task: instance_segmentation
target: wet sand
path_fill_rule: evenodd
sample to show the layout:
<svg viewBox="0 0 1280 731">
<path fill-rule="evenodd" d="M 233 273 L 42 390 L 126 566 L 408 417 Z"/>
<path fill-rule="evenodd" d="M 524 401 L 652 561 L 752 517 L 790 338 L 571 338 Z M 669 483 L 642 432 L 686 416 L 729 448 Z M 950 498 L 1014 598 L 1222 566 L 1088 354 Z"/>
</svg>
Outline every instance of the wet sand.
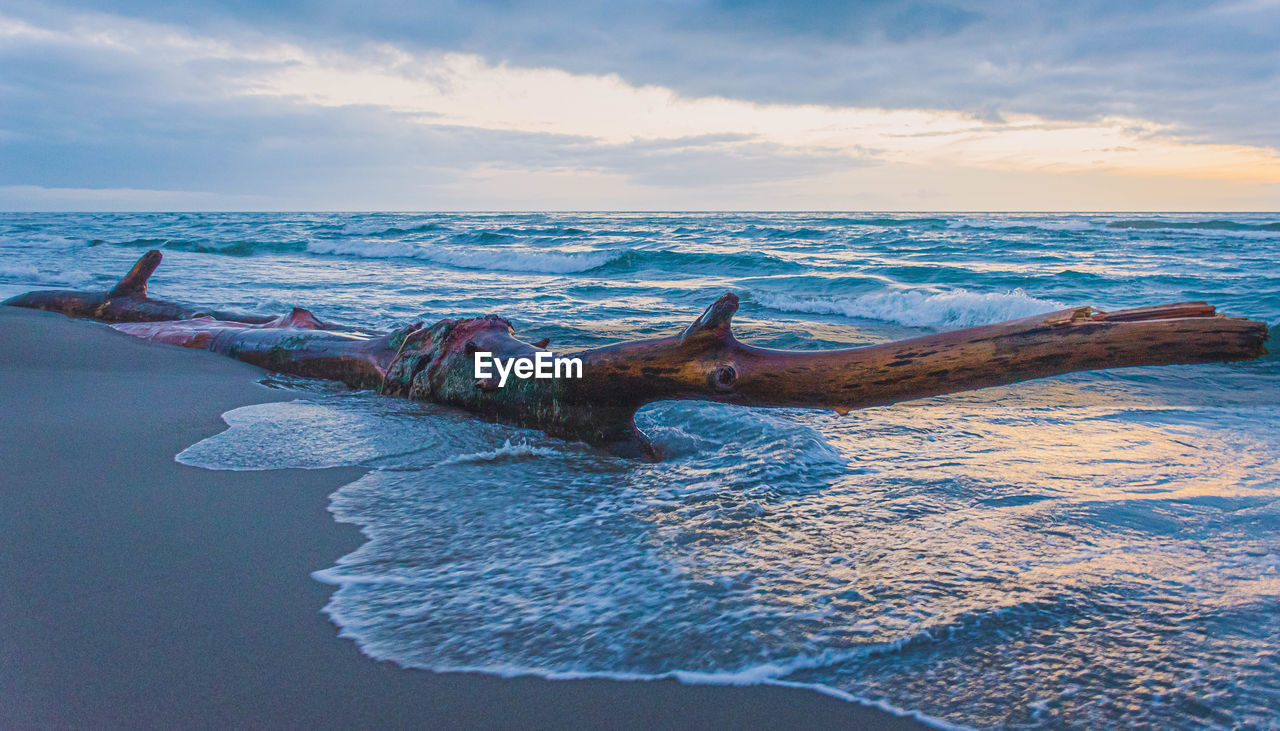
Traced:
<svg viewBox="0 0 1280 731">
<path fill-rule="evenodd" d="M 97 324 L 45 313 L 0 306 L 0 480 L 4 508 L 0 512 L 0 727 L 350 727 L 354 726 L 671 728 L 694 727 L 923 728 L 909 719 L 807 690 L 767 686 L 735 687 L 695 686 L 675 682 L 558 681 L 416 671 L 367 658 L 320 612 L 332 589 L 309 578 L 364 542 L 356 527 L 336 524 L 326 510 L 328 494 L 362 474 L 356 469 L 214 472 L 177 464 L 172 455 L 224 427 L 220 414 L 245 404 L 292 399 L 295 394 L 258 385 L 262 371 L 212 354 L 141 342 Z"/>
</svg>

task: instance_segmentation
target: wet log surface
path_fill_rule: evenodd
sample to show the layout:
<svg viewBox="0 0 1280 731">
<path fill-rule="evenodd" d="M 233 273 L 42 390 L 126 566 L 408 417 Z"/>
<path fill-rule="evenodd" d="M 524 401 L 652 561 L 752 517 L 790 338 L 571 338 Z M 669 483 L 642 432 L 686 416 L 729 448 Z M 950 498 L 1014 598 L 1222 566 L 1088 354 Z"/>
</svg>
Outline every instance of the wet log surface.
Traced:
<svg viewBox="0 0 1280 731">
<path fill-rule="evenodd" d="M 487 418 L 533 428 L 633 456 L 657 456 L 633 422 L 635 411 L 649 402 L 672 399 L 700 399 L 750 406 L 786 406 L 830 409 L 843 414 L 854 409 L 1091 369 L 1249 360 L 1266 354 L 1267 326 L 1262 322 L 1218 315 L 1213 306 L 1197 301 L 1107 312 L 1085 307 L 868 347 L 825 351 L 766 350 L 738 342 L 730 328 L 739 298 L 726 292 L 681 334 L 559 355 L 582 359 L 582 378 L 511 378 L 504 384 L 475 377 L 475 353 L 484 351 L 503 359 L 536 357 L 548 344 L 518 340 L 509 321 L 495 315 L 411 325 L 383 334 L 323 323 L 303 308 L 277 318 L 211 311 L 149 298 L 145 282 L 161 261 L 160 251 L 150 251 L 108 292 L 44 291 L 21 295 L 3 303 L 111 322 L 116 329 L 149 340 L 216 352 L 277 372 L 332 380 L 390 395 L 457 406 Z"/>
</svg>

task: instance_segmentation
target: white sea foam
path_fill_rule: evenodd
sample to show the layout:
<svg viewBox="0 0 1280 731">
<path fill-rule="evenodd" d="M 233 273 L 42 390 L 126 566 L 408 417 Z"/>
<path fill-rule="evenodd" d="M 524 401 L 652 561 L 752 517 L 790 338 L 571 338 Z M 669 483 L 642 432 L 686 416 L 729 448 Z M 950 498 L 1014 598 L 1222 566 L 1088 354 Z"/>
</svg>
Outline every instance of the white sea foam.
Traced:
<svg viewBox="0 0 1280 731">
<path fill-rule="evenodd" d="M 438 673 L 477 673 L 506 678 L 535 677 L 560 681 L 601 679 L 623 682 L 647 682 L 673 679 L 687 685 L 736 686 L 773 686 L 812 691 L 841 700 L 875 708 L 901 718 L 910 718 L 929 726 L 946 731 L 968 731 L 971 727 L 953 723 L 918 710 L 906 709 L 881 700 L 856 695 L 822 684 L 779 680 L 775 675 L 779 668 L 771 665 L 749 668 L 739 672 L 712 673 L 680 671 L 657 674 L 599 671 L 549 671 L 513 665 L 466 665 L 433 667 L 429 670 Z M 321 570 L 313 573 L 313 578 L 323 583 L 335 584 Z M 344 631 L 339 633 L 343 638 L 360 639 Z"/>
<path fill-rule="evenodd" d="M 446 459 L 438 464 L 443 465 L 491 462 L 503 460 L 540 456 L 554 456 L 561 453 L 550 447 L 531 445 L 524 442 L 518 442 L 514 444 L 510 440 L 506 440 L 502 447 L 492 450 L 482 451 L 454 456 Z"/>
<path fill-rule="evenodd" d="M 485 443 L 485 428 L 468 420 L 459 422 L 447 412 L 427 419 L 419 406 L 394 400 L 336 396 L 259 404 L 232 409 L 221 416 L 229 428 L 189 447 L 174 457 L 178 463 L 209 469 L 240 471 L 283 469 L 324 469 L 333 467 L 359 465 L 396 467 L 399 457 L 420 451 L 477 447 Z"/>
<path fill-rule="evenodd" d="M 584 251 L 542 250 L 481 247 L 466 250 L 425 246 L 395 241 L 361 241 L 312 241 L 307 246 L 307 251 L 313 254 L 375 258 L 413 258 L 461 268 L 522 272 L 559 274 L 588 271 L 621 257 L 626 252 L 610 251 Z"/>
<path fill-rule="evenodd" d="M 76 238 L 53 234 L 38 232 L 27 232 L 16 235 L 0 235 L 0 247 L 11 248 L 26 248 L 43 250 L 54 249 L 67 249 L 84 246 L 86 242 L 84 238 Z"/>
<path fill-rule="evenodd" d="M 983 726 L 1053 724 L 1088 717 L 1103 725 L 1177 725 L 1197 698 L 1244 725 L 1264 725 L 1277 712 L 1267 668 L 1240 662 L 1280 636 L 1265 604 L 1278 562 L 1267 538 L 1276 521 L 1277 412 L 1269 363 L 1238 368 L 1200 367 L 1064 379 L 847 415 L 678 401 L 649 405 L 636 420 L 664 451 L 663 462 L 624 461 L 456 411 L 363 396 L 321 398 L 329 408 L 266 409 L 183 458 L 234 469 L 357 463 L 371 472 L 333 495 L 335 517 L 362 530 L 369 543 L 314 578 L 337 585 L 329 615 L 369 655 L 410 667 L 555 677 L 672 678 L 688 683 L 802 686 L 843 699 L 882 699 Z M 667 251 L 661 221 L 643 243 L 611 237 L 609 247 L 643 249 L 636 264 L 668 266 L 661 278 L 587 282 L 572 313 L 515 298 L 497 311 L 542 327 L 554 313 L 556 342 L 641 337 L 675 328 L 673 313 L 729 289 L 767 288 L 789 294 L 798 311 L 885 319 L 861 323 L 890 338 L 889 323 L 975 324 L 1053 308 L 1056 304 L 983 284 L 991 271 L 1057 271 L 1061 264 L 1012 247 L 982 252 L 992 229 L 948 232 L 961 245 L 945 284 L 888 284 L 823 296 L 828 269 L 768 280 L 746 263 L 730 272 L 709 263 L 740 260 L 739 244 L 711 240 L 720 224 L 705 224 L 686 252 Z M 1246 295 L 1268 276 L 1273 245 L 1250 249 L 1261 279 L 1207 266 L 1187 283 L 1163 278 L 1177 245 L 1230 231 L 1172 237 L 1101 228 L 1110 217 L 1090 217 L 1102 262 L 1133 276 L 1059 282 L 1068 303 L 1090 292 L 1114 302 L 1147 291 L 1172 300 L 1185 291 L 1219 291 L 1256 316 L 1275 321 L 1276 299 Z M 291 274 L 292 256 L 275 266 L 177 254 L 173 265 L 244 270 L 245 282 L 197 291 L 200 298 L 255 297 L 332 305 L 334 320 L 406 317 L 428 307 L 432 318 L 480 308 L 467 287 L 404 297 L 401 277 L 368 278 L 358 298 Z M 379 241 L 381 223 L 355 246 L 401 244 L 400 268 L 430 257 L 422 249 L 479 250 L 492 268 L 513 252 L 595 253 L 580 245 L 517 243 L 515 235 L 442 234 L 433 242 Z M 803 250 L 816 264 L 879 265 L 880 244 L 824 241 Z M 1220 644 L 1159 632 L 1204 617 Z M 1022 227 L 1011 237 L 1042 245 L 1072 238 Z M 1151 680 L 1139 698 L 1108 695 L 1133 676 Z M 1201 254 L 1210 265 L 1253 267 L 1252 258 Z M 1203 669 L 1192 678 L 1162 681 L 1161 669 L 1185 665 Z M 1091 658 L 1116 646 L 1117 667 L 1098 668 Z M 1008 672 L 991 672 L 991 657 L 1006 657 Z M 525 445 L 554 447 L 553 457 Z M 1152 652 L 1123 653 L 1136 643 Z"/>
<path fill-rule="evenodd" d="M 827 298 L 805 297 L 754 291 L 749 297 L 758 304 L 774 309 L 790 312 L 843 315 L 848 317 L 880 320 L 908 326 L 971 327 L 1053 311 L 1065 307 L 1059 303 L 1030 296 L 1020 289 L 1002 293 L 976 293 L 959 289 L 943 292 L 928 292 L 913 290 L 872 293 L 850 298 Z"/>
<path fill-rule="evenodd" d="M 17 263 L 15 264 L 0 264 L 0 279 L 25 284 L 54 286 L 87 287 L 94 283 L 94 278 L 83 271 L 77 270 L 60 270 L 40 269 L 31 264 Z"/>
<path fill-rule="evenodd" d="M 33 280 L 39 277 L 39 273 L 34 266 L 27 264 L 10 264 L 6 265 L 0 265 L 0 277 L 15 279 L 20 279 Z"/>
<path fill-rule="evenodd" d="M 1035 224 L 1037 228 L 1044 230 L 1055 231 L 1080 231 L 1093 229 L 1094 225 L 1087 221 L 1077 220 L 1068 220 L 1070 221 L 1048 222 L 1039 222 Z"/>
<path fill-rule="evenodd" d="M 997 219 L 970 217 L 963 217 L 947 223 L 949 229 L 1004 229 L 1029 228 L 1050 231 L 1082 231 L 1097 228 L 1090 221 L 1074 219 L 1062 221 L 1048 221 L 1025 219 Z"/>
</svg>

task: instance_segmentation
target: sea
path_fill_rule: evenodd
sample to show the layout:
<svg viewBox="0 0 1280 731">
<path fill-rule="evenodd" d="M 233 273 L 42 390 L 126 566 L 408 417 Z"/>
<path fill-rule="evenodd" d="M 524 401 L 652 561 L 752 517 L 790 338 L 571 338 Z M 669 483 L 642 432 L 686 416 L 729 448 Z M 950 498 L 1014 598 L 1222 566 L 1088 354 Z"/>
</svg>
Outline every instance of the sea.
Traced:
<svg viewBox="0 0 1280 731">
<path fill-rule="evenodd" d="M 746 408 L 687 401 L 647 405 L 637 420 L 668 456 L 660 463 L 618 458 L 532 431 L 482 421 L 449 408 L 348 391 L 328 383 L 267 376 L 266 384 L 300 389 L 292 402 L 248 406 L 223 415 L 228 428 L 175 455 L 179 462 L 221 471 L 360 465 L 368 472 L 330 496 L 333 519 L 362 529 L 364 545 L 312 576 L 334 589 L 325 611 L 342 634 L 372 658 L 435 671 L 798 686 L 911 714 L 938 726 L 1207 728 L 1280 725 L 1280 360 L 1270 356 L 1248 363 L 1137 368 L 1077 374 L 851 412 Z M 374 328 L 486 313 L 505 315 L 527 341 L 549 338 L 556 352 L 677 333 L 724 291 L 742 297 L 734 331 L 745 343 L 810 350 L 865 345 L 1084 305 L 1108 309 L 1205 299 L 1225 313 L 1280 324 L 1280 214 L 522 213 L 0 214 L 0 297 L 42 287 L 106 289 L 148 248 L 166 255 L 150 286 L 153 297 L 274 315 L 302 305 L 326 320 Z"/>
</svg>

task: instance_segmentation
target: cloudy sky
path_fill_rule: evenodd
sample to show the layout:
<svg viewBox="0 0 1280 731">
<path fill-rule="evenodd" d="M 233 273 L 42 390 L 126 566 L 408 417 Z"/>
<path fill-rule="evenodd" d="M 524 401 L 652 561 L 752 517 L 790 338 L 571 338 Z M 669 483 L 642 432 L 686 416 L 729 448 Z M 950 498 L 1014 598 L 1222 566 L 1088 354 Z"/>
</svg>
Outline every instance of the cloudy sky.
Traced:
<svg viewBox="0 0 1280 731">
<path fill-rule="evenodd" d="M 117 3 L 0 1 L 0 210 L 796 210 L 1277 210 L 1280 197 L 1280 0 L 1210 2 L 1099 0 L 954 2 L 863 0 L 588 2 L 341 0 L 137 0 Z"/>
</svg>

